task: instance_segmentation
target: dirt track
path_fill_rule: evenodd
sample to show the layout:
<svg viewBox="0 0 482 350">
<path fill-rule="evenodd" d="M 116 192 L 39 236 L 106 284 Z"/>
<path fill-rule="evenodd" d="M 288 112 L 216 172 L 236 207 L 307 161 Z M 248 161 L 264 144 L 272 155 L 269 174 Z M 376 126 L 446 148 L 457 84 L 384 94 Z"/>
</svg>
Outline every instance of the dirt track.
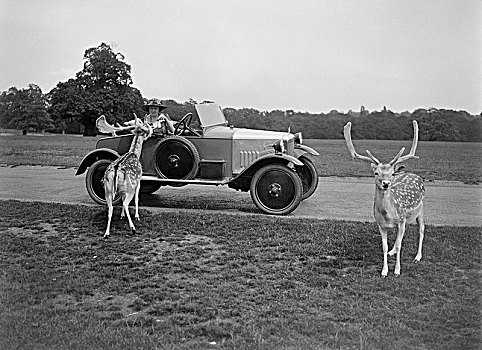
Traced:
<svg viewBox="0 0 482 350">
<path fill-rule="evenodd" d="M 74 176 L 76 170 L 51 167 L 29 166 L 19 166 L 17 167 L 0 167 L 0 199 L 15 199 L 29 201 L 42 201 L 91 205 L 95 203 L 88 196 L 84 183 L 85 176 Z M 373 180 L 369 178 L 320 178 L 319 187 L 313 196 L 303 203 L 288 217 L 307 217 L 312 218 L 363 221 L 372 221 Z M 237 192 L 224 186 L 217 187 L 190 185 L 181 188 L 163 187 L 153 195 L 141 196 L 141 205 L 152 210 L 213 210 L 239 214 L 248 213 L 258 213 L 248 193 Z M 440 183 L 426 183 L 425 216 L 427 225 L 482 226 L 482 185 L 464 185 L 460 183 Z"/>
</svg>

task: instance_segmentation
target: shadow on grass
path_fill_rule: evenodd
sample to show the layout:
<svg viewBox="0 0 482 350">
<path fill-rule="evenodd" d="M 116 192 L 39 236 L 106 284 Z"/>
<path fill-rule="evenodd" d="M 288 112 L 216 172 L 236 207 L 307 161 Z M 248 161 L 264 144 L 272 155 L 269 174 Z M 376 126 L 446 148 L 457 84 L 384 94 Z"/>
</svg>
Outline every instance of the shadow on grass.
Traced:
<svg viewBox="0 0 482 350">
<path fill-rule="evenodd" d="M 249 193 L 232 192 L 225 196 L 216 196 L 214 200 L 213 195 L 203 195 L 198 193 L 184 192 L 182 196 L 177 195 L 174 197 L 162 193 L 162 187 L 157 194 L 142 194 L 140 197 L 140 203 L 144 206 L 159 208 L 199 209 L 204 210 L 222 210 L 227 211 L 231 210 L 246 213 L 260 213 L 261 211 L 255 206 L 250 197 Z"/>
</svg>

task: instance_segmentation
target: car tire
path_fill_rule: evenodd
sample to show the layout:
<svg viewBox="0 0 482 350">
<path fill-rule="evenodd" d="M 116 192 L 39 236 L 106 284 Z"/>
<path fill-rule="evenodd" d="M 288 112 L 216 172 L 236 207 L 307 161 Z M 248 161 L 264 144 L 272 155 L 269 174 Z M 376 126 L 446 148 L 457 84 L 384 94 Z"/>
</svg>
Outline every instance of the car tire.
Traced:
<svg viewBox="0 0 482 350">
<path fill-rule="evenodd" d="M 308 158 L 303 156 L 298 159 L 305 164 L 302 166 L 297 166 L 296 171 L 302 182 L 303 188 L 303 194 L 301 200 L 304 200 L 310 197 L 315 191 L 318 185 L 319 180 L 317 171 L 312 161 Z"/>
<path fill-rule="evenodd" d="M 285 165 L 281 164 L 269 164 L 259 169 L 254 175 L 251 181 L 250 188 L 250 194 L 255 205 L 266 214 L 275 215 L 285 215 L 290 213 L 297 208 L 301 200 L 303 189 L 301 180 L 295 172 Z"/>
<path fill-rule="evenodd" d="M 86 185 L 87 191 L 90 197 L 98 204 L 102 205 L 106 205 L 105 195 L 104 188 L 102 181 L 104 175 L 107 168 L 112 162 L 112 160 L 106 159 L 101 159 L 92 164 L 89 168 L 86 175 Z M 113 201 L 113 205 L 118 205 L 121 203 L 122 199 L 120 195 L 117 195 Z"/>
<path fill-rule="evenodd" d="M 159 183 L 154 181 L 143 181 L 145 182 L 141 182 L 140 193 L 143 194 L 152 194 L 159 190 L 162 185 L 162 184 Z"/>
<path fill-rule="evenodd" d="M 182 180 L 189 180 L 194 178 L 198 172 L 200 160 L 199 154 L 195 146 L 187 139 L 180 136 L 172 135 L 166 137 L 160 141 L 155 152 L 155 169 L 158 176 L 165 179 Z"/>
</svg>

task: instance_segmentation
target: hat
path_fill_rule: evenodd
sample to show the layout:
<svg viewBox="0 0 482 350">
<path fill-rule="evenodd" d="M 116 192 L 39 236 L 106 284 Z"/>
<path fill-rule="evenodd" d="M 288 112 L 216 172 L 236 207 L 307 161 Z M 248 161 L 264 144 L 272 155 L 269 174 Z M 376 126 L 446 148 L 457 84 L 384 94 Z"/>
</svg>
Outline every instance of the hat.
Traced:
<svg viewBox="0 0 482 350">
<path fill-rule="evenodd" d="M 159 99 L 155 98 L 153 98 L 148 101 L 148 102 L 144 107 L 144 109 L 148 111 L 150 107 L 158 107 L 160 111 L 164 109 L 168 107 L 167 106 L 162 104 L 162 103 Z"/>
</svg>

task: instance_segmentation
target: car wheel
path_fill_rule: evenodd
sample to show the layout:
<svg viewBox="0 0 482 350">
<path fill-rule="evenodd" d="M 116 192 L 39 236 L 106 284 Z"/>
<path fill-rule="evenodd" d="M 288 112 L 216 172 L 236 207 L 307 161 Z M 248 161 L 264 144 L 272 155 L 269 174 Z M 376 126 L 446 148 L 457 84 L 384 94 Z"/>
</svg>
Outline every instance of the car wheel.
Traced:
<svg viewBox="0 0 482 350">
<path fill-rule="evenodd" d="M 290 213 L 297 208 L 301 200 L 303 188 L 301 180 L 297 174 L 285 165 L 281 164 L 270 164 L 259 169 L 252 178 L 250 186 L 250 191 L 252 199 L 256 206 L 266 214 L 284 215 Z"/>
<path fill-rule="evenodd" d="M 105 195 L 104 188 L 102 181 L 104 175 L 107 168 L 112 162 L 112 160 L 106 159 L 102 159 L 97 161 L 89 167 L 86 177 L 86 185 L 87 191 L 90 197 L 97 203 L 102 205 L 106 205 Z M 113 201 L 113 205 L 119 205 L 122 199 L 120 195 L 117 195 Z"/>
<path fill-rule="evenodd" d="M 162 186 L 160 183 L 153 181 L 143 181 L 145 182 L 141 182 L 140 193 L 143 194 L 151 194 L 157 191 Z"/>
<path fill-rule="evenodd" d="M 312 161 L 308 158 L 304 157 L 300 157 L 299 160 L 304 163 L 304 166 L 297 166 L 296 171 L 302 182 L 303 188 L 303 194 L 301 200 L 304 200 L 310 197 L 315 191 L 318 185 L 318 174 L 316 169 Z"/>
<path fill-rule="evenodd" d="M 186 138 L 179 136 L 171 135 L 161 140 L 158 145 L 155 154 L 155 166 L 157 174 L 162 178 L 180 180 L 188 180 L 194 178 L 198 172 L 200 159 L 199 154 L 195 146 Z"/>
</svg>

